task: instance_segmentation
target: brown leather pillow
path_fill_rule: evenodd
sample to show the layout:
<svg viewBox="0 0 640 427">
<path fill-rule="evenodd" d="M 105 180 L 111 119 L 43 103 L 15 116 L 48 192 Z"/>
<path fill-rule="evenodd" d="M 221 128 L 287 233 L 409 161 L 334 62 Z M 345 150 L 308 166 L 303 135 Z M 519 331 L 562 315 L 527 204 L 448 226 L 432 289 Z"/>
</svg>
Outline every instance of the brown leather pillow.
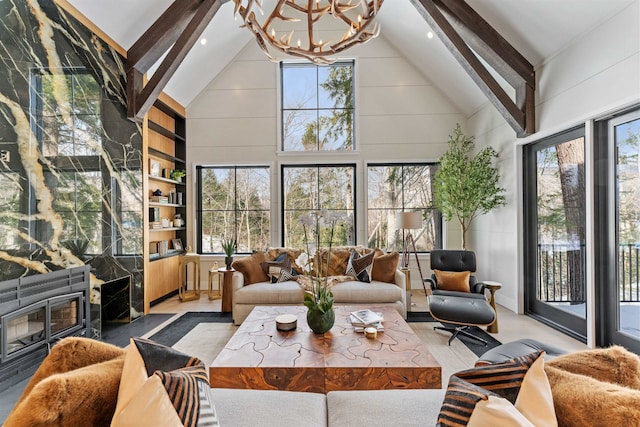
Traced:
<svg viewBox="0 0 640 427">
<path fill-rule="evenodd" d="M 455 272 L 451 271 L 444 271 L 433 269 L 434 273 L 436 276 L 438 289 L 443 290 L 465 292 L 470 292 L 469 277 L 470 279 L 470 271 Z"/>
<path fill-rule="evenodd" d="M 374 256 L 372 275 L 372 280 L 388 283 L 395 283 L 395 274 L 399 259 L 399 252 L 394 252 L 379 255 L 379 251 L 376 251 L 376 256 Z"/>
<path fill-rule="evenodd" d="M 244 278 L 244 285 L 248 285 L 261 282 L 269 282 L 270 278 L 266 275 L 261 266 L 261 263 L 267 261 L 266 256 L 264 252 L 256 252 L 250 256 L 235 260 L 232 264 L 232 268 L 242 273 Z"/>
</svg>

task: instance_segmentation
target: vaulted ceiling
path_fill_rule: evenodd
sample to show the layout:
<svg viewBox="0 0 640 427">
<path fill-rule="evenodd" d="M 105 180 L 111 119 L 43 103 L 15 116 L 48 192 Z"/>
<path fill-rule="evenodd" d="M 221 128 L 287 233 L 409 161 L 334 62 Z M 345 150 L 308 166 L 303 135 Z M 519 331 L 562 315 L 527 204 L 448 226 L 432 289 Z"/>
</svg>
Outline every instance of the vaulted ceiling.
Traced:
<svg viewBox="0 0 640 427">
<path fill-rule="evenodd" d="M 468 4 L 492 26 L 536 68 L 596 26 L 636 0 L 467 0 Z M 466 116 L 470 116 L 488 101 L 486 97 L 438 38 L 427 39 L 427 33 L 432 30 L 409 0 L 386 0 L 378 16 L 382 28 L 381 35 L 397 48 L 428 79 L 440 88 Z M 239 26 L 233 15 L 233 1 L 227 1 L 214 17 L 202 35 L 208 42 L 204 45 L 197 43 L 190 51 L 164 89 L 167 94 L 183 105 L 187 107 L 247 43 L 254 42 L 249 32 Z M 124 49 L 128 50 L 135 42 L 171 4 L 174 0 L 67 0 Z"/>
</svg>

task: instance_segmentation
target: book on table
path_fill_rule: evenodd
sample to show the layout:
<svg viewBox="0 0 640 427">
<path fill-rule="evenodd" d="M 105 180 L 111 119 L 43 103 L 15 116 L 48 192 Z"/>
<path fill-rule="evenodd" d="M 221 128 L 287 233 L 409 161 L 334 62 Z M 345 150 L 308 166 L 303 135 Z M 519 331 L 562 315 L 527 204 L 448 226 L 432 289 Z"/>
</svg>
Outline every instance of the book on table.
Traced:
<svg viewBox="0 0 640 427">
<path fill-rule="evenodd" d="M 383 314 L 379 312 L 374 312 L 368 309 L 364 309 L 362 310 L 358 310 L 350 313 L 350 321 L 356 332 L 362 332 L 367 327 L 375 327 L 379 332 L 384 330 L 382 323 L 384 319 Z"/>
</svg>

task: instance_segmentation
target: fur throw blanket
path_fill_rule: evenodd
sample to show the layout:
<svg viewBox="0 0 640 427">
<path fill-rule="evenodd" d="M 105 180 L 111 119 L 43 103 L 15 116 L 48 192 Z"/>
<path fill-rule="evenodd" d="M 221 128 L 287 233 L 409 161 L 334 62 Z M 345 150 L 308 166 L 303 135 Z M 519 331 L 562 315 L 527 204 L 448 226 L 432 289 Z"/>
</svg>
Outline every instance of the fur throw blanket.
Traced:
<svg viewBox="0 0 640 427">
<path fill-rule="evenodd" d="M 640 357 L 619 346 L 614 346 L 609 348 L 589 350 L 567 354 L 546 362 L 545 370 L 551 386 L 556 414 L 559 426 L 640 426 Z"/>
<path fill-rule="evenodd" d="M 5 421 L 4 427 L 73 426 L 108 426 L 114 413 L 125 354 L 125 350 L 115 346 L 87 338 L 69 337 L 62 340 L 52 348 L 51 353 L 46 357 L 28 384 L 23 394 Z"/>
</svg>

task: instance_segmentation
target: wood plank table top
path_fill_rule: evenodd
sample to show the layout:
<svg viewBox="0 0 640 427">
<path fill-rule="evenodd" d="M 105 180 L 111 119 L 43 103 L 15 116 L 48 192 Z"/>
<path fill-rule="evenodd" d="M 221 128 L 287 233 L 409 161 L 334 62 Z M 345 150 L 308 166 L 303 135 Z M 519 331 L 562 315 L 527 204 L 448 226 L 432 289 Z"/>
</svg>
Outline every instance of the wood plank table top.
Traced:
<svg viewBox="0 0 640 427">
<path fill-rule="evenodd" d="M 217 388 L 258 389 L 271 389 L 328 393 L 335 390 L 367 390 L 408 388 L 441 388 L 441 367 L 424 344 L 393 307 L 335 306 L 336 320 L 333 328 L 325 334 L 313 334 L 306 322 L 306 306 L 256 306 L 211 365 L 209 371 L 210 385 Z M 349 313 L 362 308 L 369 308 L 384 315 L 384 332 L 379 332 L 376 339 L 368 339 L 361 333 L 355 332 L 349 320 Z M 298 317 L 296 330 L 287 332 L 277 331 L 274 319 L 281 314 L 294 314 Z"/>
</svg>

